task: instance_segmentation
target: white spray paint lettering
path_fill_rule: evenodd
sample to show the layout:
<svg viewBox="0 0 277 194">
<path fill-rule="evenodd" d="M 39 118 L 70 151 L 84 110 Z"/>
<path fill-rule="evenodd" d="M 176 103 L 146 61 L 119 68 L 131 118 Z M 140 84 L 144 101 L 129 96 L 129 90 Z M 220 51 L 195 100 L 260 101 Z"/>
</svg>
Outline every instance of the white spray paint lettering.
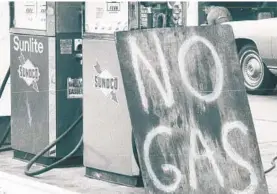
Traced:
<svg viewBox="0 0 277 194">
<path fill-rule="evenodd" d="M 210 103 L 218 99 L 221 94 L 224 82 L 223 75 L 223 67 L 217 52 L 211 43 L 205 38 L 198 36 L 193 36 L 182 44 L 178 53 L 178 62 L 182 80 L 185 86 L 192 95 L 201 100 Z M 217 71 L 216 72 L 217 81 L 214 87 L 214 91 L 207 95 L 202 95 L 191 86 L 188 77 L 185 73 L 185 57 L 191 46 L 197 42 L 201 42 L 210 49 L 214 60 Z M 167 92 L 164 89 L 155 71 L 138 46 L 134 37 L 129 37 L 129 42 L 132 59 L 132 62 L 140 94 L 143 107 L 146 113 L 149 113 L 148 106 L 148 102 L 146 97 L 144 84 L 141 75 L 139 68 L 138 57 L 142 60 L 143 63 L 149 71 L 152 78 L 155 82 L 160 93 L 164 100 L 165 104 L 168 108 L 172 107 L 174 103 L 173 91 L 171 86 L 167 67 L 164 55 L 158 38 L 154 31 L 152 34 L 158 54 Z M 205 157 L 209 160 L 213 167 L 214 172 L 221 187 L 224 187 L 224 179 L 216 162 L 213 156 L 213 152 L 207 144 L 203 135 L 199 129 L 192 129 L 190 136 L 190 157 L 189 161 L 190 179 L 190 184 L 193 189 L 197 189 L 197 179 L 195 169 L 195 163 L 196 159 Z M 179 186 L 182 179 L 182 173 L 176 166 L 169 164 L 164 164 L 161 166 L 164 172 L 172 171 L 175 175 L 175 179 L 172 184 L 168 185 L 162 184 L 155 174 L 151 165 L 149 154 L 150 147 L 155 136 L 166 134 L 172 136 L 172 129 L 164 126 L 159 126 L 148 133 L 144 142 L 144 160 L 146 168 L 153 183 L 159 190 L 169 193 L 175 191 Z M 227 140 L 227 135 L 234 127 L 234 123 L 227 123 L 223 128 L 222 140 L 224 145 L 223 147 L 232 160 L 249 171 L 251 175 L 250 177 L 251 181 L 248 187 L 244 190 L 240 191 L 232 189 L 233 194 L 243 194 L 254 193 L 257 188 L 258 183 L 256 174 L 255 173 L 253 167 L 239 156 L 230 145 Z M 196 137 L 198 137 L 202 144 L 205 150 L 205 154 L 200 155 L 196 153 Z M 247 133 L 247 128 L 239 126 L 244 133 Z"/>
<path fill-rule="evenodd" d="M 181 181 L 182 177 L 180 170 L 175 166 L 170 164 L 163 164 L 161 167 L 164 172 L 170 172 L 170 171 L 174 172 L 175 176 L 176 176 L 175 180 L 172 184 L 168 185 L 166 185 L 162 184 L 155 174 L 151 166 L 151 160 L 150 162 L 149 152 L 151 144 L 154 138 L 158 135 L 166 134 L 167 135 L 171 136 L 172 134 L 172 129 L 164 126 L 158 126 L 158 127 L 152 130 L 147 134 L 144 145 L 144 159 L 146 166 L 148 172 L 156 187 L 161 190 L 168 193 L 171 192 L 175 191 L 178 187 Z"/>
<path fill-rule="evenodd" d="M 233 189 L 232 190 L 233 193 L 236 194 L 254 194 L 258 186 L 258 179 L 255 173 L 255 171 L 253 167 L 248 162 L 244 160 L 237 154 L 235 150 L 228 142 L 228 134 L 233 130 L 237 128 L 238 129 L 245 135 L 247 135 L 248 128 L 241 122 L 239 121 L 233 121 L 235 122 L 226 123 L 222 128 L 222 140 L 224 149 L 228 155 L 229 155 L 232 160 L 241 166 L 247 169 L 250 173 L 250 183 L 247 188 L 244 189 L 246 190 L 241 191 Z"/>
<path fill-rule="evenodd" d="M 182 80 L 184 85 L 188 88 L 188 91 L 192 93 L 192 95 L 203 101 L 210 102 L 214 101 L 220 96 L 223 86 L 224 79 L 223 74 L 223 67 L 220 59 L 214 47 L 211 42 L 204 38 L 199 36 L 193 36 L 182 44 L 179 50 L 178 55 L 178 62 Z M 215 78 L 216 76 L 217 80 L 214 87 L 214 91 L 211 93 L 206 95 L 202 95 L 194 89 L 191 85 L 187 75 L 186 76 L 187 69 L 186 71 L 185 67 L 187 64 L 185 61 L 185 57 L 189 50 L 191 46 L 192 46 L 197 42 L 201 42 L 206 46 L 208 47 L 211 52 L 212 55 L 214 60 L 216 69 L 216 73 Z"/>
<path fill-rule="evenodd" d="M 213 156 L 213 152 L 209 147 L 206 142 L 200 130 L 198 129 L 191 129 L 190 140 L 190 148 L 189 159 L 189 163 L 190 179 L 189 177 L 191 187 L 196 190 L 197 188 L 197 180 L 195 168 L 195 161 L 198 159 L 204 158 L 206 157 L 210 162 L 211 163 L 216 176 L 221 187 L 224 187 L 224 178 L 220 171 L 220 170 Z M 205 150 L 205 153 L 200 155 L 196 153 L 196 149 L 197 143 L 196 138 L 198 137 L 201 143 Z"/>
<path fill-rule="evenodd" d="M 154 31 L 153 33 L 152 31 L 152 36 L 155 43 L 161 67 L 165 85 L 166 91 L 164 88 L 159 78 L 151 64 L 143 54 L 141 50 L 138 46 L 134 37 L 130 37 L 129 40 L 130 49 L 132 58 L 132 62 L 134 69 L 135 75 L 139 90 L 144 111 L 148 113 L 148 101 L 145 93 L 145 89 L 139 67 L 138 56 L 148 70 L 158 89 L 165 102 L 166 107 L 170 107 L 174 104 L 174 100 L 172 88 L 170 81 L 168 70 L 165 58 L 158 38 Z"/>
</svg>

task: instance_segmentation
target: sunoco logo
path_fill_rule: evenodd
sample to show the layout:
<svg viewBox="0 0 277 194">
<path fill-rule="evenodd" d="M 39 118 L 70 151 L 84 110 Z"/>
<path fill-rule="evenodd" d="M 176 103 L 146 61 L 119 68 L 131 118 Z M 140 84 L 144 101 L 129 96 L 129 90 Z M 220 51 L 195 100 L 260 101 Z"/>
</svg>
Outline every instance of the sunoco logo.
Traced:
<svg viewBox="0 0 277 194">
<path fill-rule="evenodd" d="M 25 58 L 23 54 L 21 52 L 21 55 L 19 57 L 20 64 L 18 70 L 19 77 L 25 81 L 28 86 L 31 86 L 32 84 L 33 89 L 37 92 L 39 92 L 38 85 L 37 86 L 37 81 L 38 81 L 40 76 L 39 69 L 33 65 L 33 64 L 29 59 L 25 60 Z"/>
<path fill-rule="evenodd" d="M 96 88 L 101 90 L 105 96 L 110 96 L 111 99 L 117 103 L 118 103 L 116 92 L 118 89 L 118 77 L 115 77 L 110 74 L 107 70 L 102 71 L 97 61 L 96 64 L 94 67 L 98 74 L 94 76 L 95 85 L 94 85 Z"/>
</svg>

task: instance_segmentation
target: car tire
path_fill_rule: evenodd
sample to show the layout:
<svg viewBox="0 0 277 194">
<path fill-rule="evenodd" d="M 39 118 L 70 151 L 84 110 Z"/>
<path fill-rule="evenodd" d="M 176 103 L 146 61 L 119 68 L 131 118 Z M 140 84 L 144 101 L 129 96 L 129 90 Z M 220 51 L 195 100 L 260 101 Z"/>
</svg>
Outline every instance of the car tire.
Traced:
<svg viewBox="0 0 277 194">
<path fill-rule="evenodd" d="M 244 80 L 244 84 L 246 88 L 247 93 L 252 94 L 267 94 L 271 93 L 274 89 L 276 85 L 275 76 L 271 73 L 263 62 L 259 54 L 257 47 L 251 44 L 250 44 L 243 46 L 239 51 L 239 58 L 243 75 Z"/>
</svg>

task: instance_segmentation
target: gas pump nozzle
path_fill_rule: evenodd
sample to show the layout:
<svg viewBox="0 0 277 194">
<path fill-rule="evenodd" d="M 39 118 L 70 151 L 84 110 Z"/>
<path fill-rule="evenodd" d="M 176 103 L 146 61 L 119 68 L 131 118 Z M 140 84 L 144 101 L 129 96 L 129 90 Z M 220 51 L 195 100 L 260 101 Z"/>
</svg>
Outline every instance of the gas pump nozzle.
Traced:
<svg viewBox="0 0 277 194">
<path fill-rule="evenodd" d="M 82 51 L 82 40 L 78 39 L 77 39 L 74 41 L 75 47 L 74 51 L 76 52 L 75 56 L 76 60 L 78 60 L 80 63 L 81 65 L 82 63 L 83 56 Z"/>
<path fill-rule="evenodd" d="M 165 14 L 169 14 L 164 10 L 169 9 L 165 7 L 168 7 L 166 2 L 153 2 L 155 3 L 149 2 L 141 2 L 141 6 L 142 5 L 146 8 L 147 20 L 147 28 L 167 27 L 167 15 Z"/>
<path fill-rule="evenodd" d="M 148 23 L 147 24 L 148 28 L 153 28 L 153 18 L 152 7 L 147 7 L 147 19 Z"/>
</svg>

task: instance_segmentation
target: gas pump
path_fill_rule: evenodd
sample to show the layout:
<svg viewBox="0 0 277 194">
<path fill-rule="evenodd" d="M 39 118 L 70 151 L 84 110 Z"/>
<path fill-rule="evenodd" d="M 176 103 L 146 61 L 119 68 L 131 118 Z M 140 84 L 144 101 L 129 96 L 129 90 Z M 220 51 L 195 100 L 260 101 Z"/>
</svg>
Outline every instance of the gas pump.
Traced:
<svg viewBox="0 0 277 194">
<path fill-rule="evenodd" d="M 38 174 L 55 166 L 82 165 L 82 86 L 82 64 L 79 56 L 82 43 L 81 36 L 81 10 L 82 2 L 56 2 L 34 1 L 16 1 L 10 6 L 14 13 L 13 25 L 10 31 L 11 59 L 11 90 L 12 96 L 11 115 L 12 119 L 11 126 L 11 143 L 14 150 L 14 158 L 27 161 L 31 160 L 25 173 L 28 175 Z M 30 173 L 28 170 L 35 161 L 40 164 L 49 165 L 45 170 Z"/>
<path fill-rule="evenodd" d="M 124 89 L 120 68 L 116 50 L 114 32 L 119 31 L 124 31 L 136 29 L 164 27 L 172 27 L 186 24 L 184 11 L 186 7 L 186 3 L 172 2 L 108 2 L 103 1 L 101 2 L 85 2 L 85 31 L 83 37 L 83 92 L 84 90 L 83 104 L 84 164 L 86 168 L 86 176 L 91 178 L 103 180 L 120 184 L 136 186 L 142 186 L 139 164 L 136 156 L 136 152 L 127 102 Z"/>
<path fill-rule="evenodd" d="M 10 124 L 11 106 L 10 83 L 10 74 L 9 65 L 10 67 L 9 58 L 9 26 L 10 28 L 9 17 L 10 14 L 9 9 L 9 3 L 8 1 L 6 2 L 0 2 L 0 21 L 1 25 L 0 32 L 0 56 L 1 60 L 0 65 L 0 152 L 10 150 Z"/>
</svg>

